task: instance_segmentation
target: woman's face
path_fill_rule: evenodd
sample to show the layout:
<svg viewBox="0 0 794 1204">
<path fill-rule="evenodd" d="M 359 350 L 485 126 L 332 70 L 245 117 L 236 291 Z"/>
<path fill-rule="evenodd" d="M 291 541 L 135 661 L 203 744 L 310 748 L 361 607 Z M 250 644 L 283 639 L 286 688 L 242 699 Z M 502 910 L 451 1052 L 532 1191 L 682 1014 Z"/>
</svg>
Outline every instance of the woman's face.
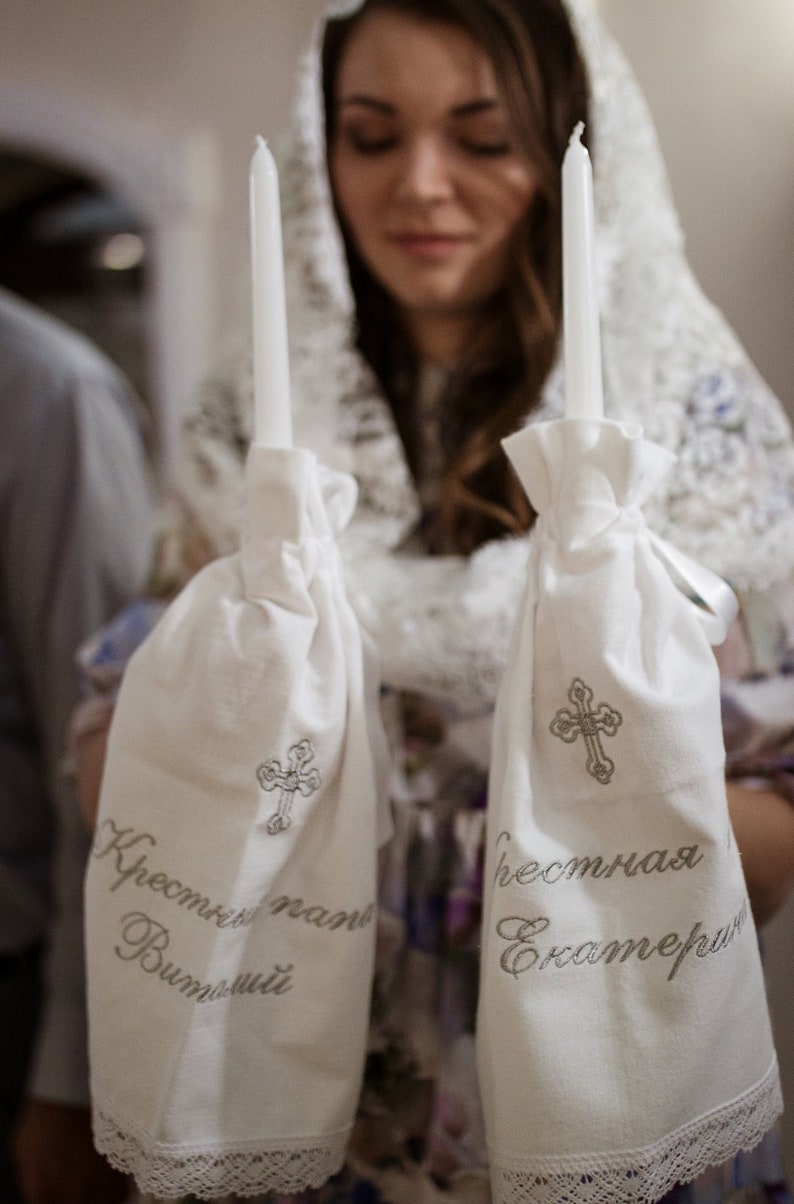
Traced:
<svg viewBox="0 0 794 1204">
<path fill-rule="evenodd" d="M 451 24 L 421 20 L 395 11 L 377 10 L 365 16 L 350 37 L 341 58 L 335 89 L 335 131 L 329 157 L 333 190 L 346 231 L 367 266 L 401 308 L 421 350 L 424 331 L 445 323 L 470 331 L 478 315 L 505 280 L 511 252 L 511 237 L 528 208 L 534 192 L 532 165 L 516 147 L 508 113 L 499 96 L 491 59 L 467 32 Z"/>
</svg>

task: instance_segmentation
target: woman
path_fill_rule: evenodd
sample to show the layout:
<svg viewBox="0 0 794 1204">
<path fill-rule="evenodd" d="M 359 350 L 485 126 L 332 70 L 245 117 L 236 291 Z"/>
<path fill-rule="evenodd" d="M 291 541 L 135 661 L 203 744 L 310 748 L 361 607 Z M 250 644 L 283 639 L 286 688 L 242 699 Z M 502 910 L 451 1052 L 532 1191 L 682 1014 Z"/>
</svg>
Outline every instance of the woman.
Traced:
<svg viewBox="0 0 794 1204">
<path fill-rule="evenodd" d="M 353 603 L 378 642 L 397 766 L 394 791 L 395 836 L 383 857 L 381 936 L 368 1068 L 348 1169 L 312 1199 L 330 1201 L 488 1200 L 489 1188 L 473 1061 L 481 859 L 491 711 L 519 594 L 532 515 L 500 449 L 500 440 L 526 420 L 560 413 L 563 385 L 558 361 L 561 308 L 559 165 L 575 122 L 585 120 L 595 154 L 607 414 L 641 420 L 648 436 L 678 452 L 678 466 L 647 516 L 656 530 L 749 592 L 788 574 L 794 557 L 794 453 L 785 420 L 728 330 L 691 280 L 648 115 L 620 56 L 580 0 L 370 0 L 335 6 L 303 73 L 295 133 L 283 156 L 282 179 L 296 439 L 359 479 L 360 506 L 343 545 Z M 161 586 L 180 582 L 196 530 L 215 554 L 236 546 L 242 460 L 252 429 L 245 352 L 209 383 L 188 425 L 183 490 L 190 539 L 172 535 L 163 546 Z M 761 910 L 774 907 L 794 874 L 794 815 L 779 793 L 734 788 L 736 828 L 748 827 L 745 857 L 752 892 Z M 675 1199 L 724 1200 L 747 1185 L 785 1200 L 772 1152 L 767 1148 L 676 1192 Z M 769 847 L 781 863 L 770 875 Z"/>
</svg>

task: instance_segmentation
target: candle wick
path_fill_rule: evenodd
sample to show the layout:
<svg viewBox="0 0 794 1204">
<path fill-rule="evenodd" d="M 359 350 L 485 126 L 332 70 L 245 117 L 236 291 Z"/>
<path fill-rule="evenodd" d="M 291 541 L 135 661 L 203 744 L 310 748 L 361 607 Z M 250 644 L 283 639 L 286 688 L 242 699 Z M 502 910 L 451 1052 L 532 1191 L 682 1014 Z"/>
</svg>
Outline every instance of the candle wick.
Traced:
<svg viewBox="0 0 794 1204">
<path fill-rule="evenodd" d="M 569 147 L 580 142 L 585 129 L 585 125 L 583 121 L 579 121 L 574 128 L 569 140 Z"/>
<path fill-rule="evenodd" d="M 257 148 L 263 147 L 267 147 L 268 145 L 267 141 L 261 134 L 257 134 L 255 141 Z"/>
</svg>

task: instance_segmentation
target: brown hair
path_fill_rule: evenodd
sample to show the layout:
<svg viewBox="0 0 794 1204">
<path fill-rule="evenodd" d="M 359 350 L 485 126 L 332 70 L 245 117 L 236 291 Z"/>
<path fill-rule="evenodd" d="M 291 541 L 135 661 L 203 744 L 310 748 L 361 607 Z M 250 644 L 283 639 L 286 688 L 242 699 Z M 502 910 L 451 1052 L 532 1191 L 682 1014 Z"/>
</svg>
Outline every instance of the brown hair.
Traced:
<svg viewBox="0 0 794 1204">
<path fill-rule="evenodd" d="M 524 493 L 510 469 L 499 441 L 514 431 L 537 402 L 555 356 L 562 319 L 561 164 L 570 134 L 578 120 L 588 122 L 588 85 L 586 71 L 562 0 L 368 0 L 353 17 L 329 22 L 323 48 L 323 82 L 328 147 L 335 131 L 334 83 L 346 41 L 362 14 L 378 8 L 402 12 L 433 22 L 450 22 L 466 30 L 489 54 L 512 121 L 517 143 L 532 163 L 537 185 L 530 208 L 517 231 L 510 275 L 481 324 L 481 338 L 455 372 L 442 399 L 443 466 L 441 508 L 428 532 L 431 550 L 469 553 L 491 537 L 528 529 L 534 517 Z M 410 463 L 416 464 L 421 433 L 415 408 L 416 358 L 390 295 L 373 278 L 348 238 L 345 242 L 351 281 L 357 305 L 359 348 L 378 376 L 391 405 Z"/>
</svg>

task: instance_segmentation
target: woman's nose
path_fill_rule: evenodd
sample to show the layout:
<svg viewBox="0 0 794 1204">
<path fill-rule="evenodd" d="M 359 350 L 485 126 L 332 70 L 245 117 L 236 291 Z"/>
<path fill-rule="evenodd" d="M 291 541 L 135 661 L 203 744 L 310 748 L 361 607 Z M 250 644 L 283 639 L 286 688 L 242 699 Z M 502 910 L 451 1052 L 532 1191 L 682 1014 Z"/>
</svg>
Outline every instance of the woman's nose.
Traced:
<svg viewBox="0 0 794 1204">
<path fill-rule="evenodd" d="M 428 138 L 417 140 L 407 146 L 396 187 L 396 194 L 400 200 L 416 203 L 428 204 L 449 199 L 455 193 L 450 163 L 443 147 L 438 145 L 436 140 Z"/>
</svg>

